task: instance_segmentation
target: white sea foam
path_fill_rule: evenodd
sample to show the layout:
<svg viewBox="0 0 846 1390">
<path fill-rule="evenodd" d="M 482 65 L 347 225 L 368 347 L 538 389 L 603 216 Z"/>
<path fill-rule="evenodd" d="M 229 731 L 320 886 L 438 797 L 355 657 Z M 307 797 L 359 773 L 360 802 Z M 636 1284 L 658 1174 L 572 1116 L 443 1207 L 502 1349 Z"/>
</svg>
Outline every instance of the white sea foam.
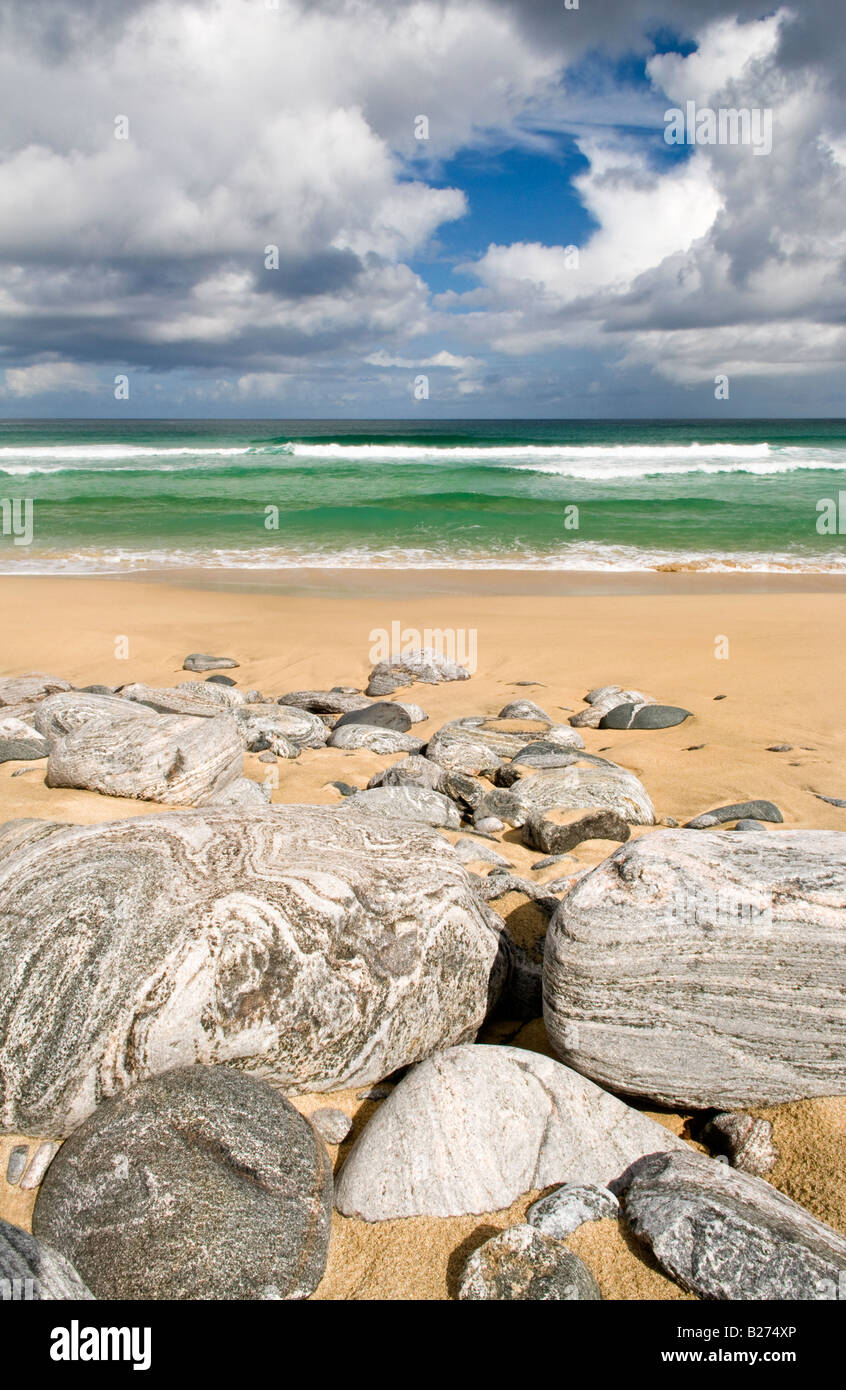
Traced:
<svg viewBox="0 0 846 1390">
<path fill-rule="evenodd" d="M 846 556 L 841 550 L 813 556 L 793 553 L 677 551 L 584 542 L 578 542 L 551 553 L 529 552 L 507 555 L 479 554 L 467 551 L 447 554 L 432 549 L 392 547 L 353 547 L 341 550 L 285 550 L 272 547 L 227 549 L 213 547 L 97 550 L 88 547 L 64 551 L 0 551 L 0 574 L 107 574 L 188 569 L 257 570 L 332 569 L 512 571 L 547 571 L 640 573 L 668 568 L 723 573 L 846 573 Z"/>
<path fill-rule="evenodd" d="M 846 470 L 846 447 L 771 446 L 768 442 L 661 445 L 500 445 L 494 442 L 469 446 L 317 443 L 270 441 L 253 445 L 201 447 L 122 444 L 89 444 L 0 447 L 0 474 L 7 477 L 78 472 L 183 472 L 210 469 L 234 459 L 267 467 L 355 464 L 459 467 L 482 466 L 601 482 L 645 477 L 743 472 L 758 475 L 776 475 L 801 470 Z"/>
</svg>

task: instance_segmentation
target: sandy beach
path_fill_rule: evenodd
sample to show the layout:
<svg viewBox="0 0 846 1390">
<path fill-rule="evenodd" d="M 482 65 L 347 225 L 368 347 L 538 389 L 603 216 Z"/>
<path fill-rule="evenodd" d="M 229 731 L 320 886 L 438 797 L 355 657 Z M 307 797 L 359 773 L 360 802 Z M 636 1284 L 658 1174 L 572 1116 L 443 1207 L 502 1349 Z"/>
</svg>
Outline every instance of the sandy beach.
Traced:
<svg viewBox="0 0 846 1390">
<path fill-rule="evenodd" d="M 683 725 L 660 731 L 583 730 L 586 748 L 631 768 L 649 789 L 658 819 L 683 821 L 716 805 L 760 796 L 779 805 L 786 827 L 846 829 L 846 812 L 817 796 L 846 797 L 846 736 L 839 715 L 845 674 L 846 585 L 832 579 L 728 576 L 691 594 L 686 575 L 652 576 L 632 594 L 618 576 L 603 586 L 596 576 L 434 576 L 371 572 L 362 578 L 314 573 L 303 582 L 252 575 L 108 579 L 4 578 L 0 583 L 4 628 L 3 675 L 39 670 L 79 684 L 144 682 L 165 687 L 190 678 L 181 665 L 189 650 L 227 653 L 239 660 L 238 683 L 276 697 L 290 690 L 366 685 L 374 631 L 401 627 L 474 632 L 479 666 L 469 682 L 414 686 L 401 694 L 426 709 L 426 735 L 451 718 L 470 713 L 494 715 L 507 701 L 527 695 L 565 723 L 590 687 L 610 682 L 645 690 L 694 712 Z M 449 1298 L 463 1259 L 492 1232 L 520 1220 L 535 1194 L 527 1194 L 509 1211 L 449 1220 L 412 1219 L 370 1224 L 334 1214 L 329 1265 L 315 1297 L 326 1299 Z M 769 1181 L 839 1230 L 846 1230 L 846 1190 L 840 1161 L 846 1102 L 816 1099 L 756 1112 L 771 1117 L 781 1158 Z M 45 786 L 43 763 L 7 763 L 0 767 L 0 820 L 28 817 L 87 823 L 160 812 L 156 804 Z M 569 1241 L 595 1274 L 606 1298 L 679 1298 L 688 1296 L 609 1221 L 583 1227 Z M 321 747 L 277 764 L 273 802 L 335 804 L 341 800 L 334 779 L 364 787 L 371 775 L 398 757 Z M 330 1153 L 337 1168 L 375 1105 L 351 1092 L 295 1099 L 304 1114 L 320 1105 L 336 1105 L 355 1119 L 351 1137 Z M 479 1041 L 506 1042 L 551 1055 L 541 1019 L 527 1025 L 505 1019 L 490 1025 Z M 36 1195 L 1 1183 L 0 1217 L 27 1226 Z M 600 862 L 614 847 L 589 840 L 573 850 L 573 872 Z M 518 873 L 528 877 L 533 856 L 512 832 L 500 844 Z M 525 900 L 511 894 L 495 905 L 504 916 L 530 915 Z M 676 1133 L 689 1137 L 688 1115 L 649 1112 Z M 247 754 L 245 775 L 264 780 L 268 767 Z M 40 1136 L 0 1138 L 0 1173 L 11 1146 Z M 532 875 L 534 881 L 555 878 L 560 865 Z"/>
</svg>

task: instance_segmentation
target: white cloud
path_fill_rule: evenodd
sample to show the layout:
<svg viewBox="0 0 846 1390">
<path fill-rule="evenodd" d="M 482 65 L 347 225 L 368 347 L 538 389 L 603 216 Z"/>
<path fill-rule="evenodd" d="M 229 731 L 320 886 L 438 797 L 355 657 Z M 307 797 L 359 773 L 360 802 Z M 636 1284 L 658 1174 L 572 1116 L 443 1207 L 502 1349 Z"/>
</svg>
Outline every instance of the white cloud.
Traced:
<svg viewBox="0 0 846 1390">
<path fill-rule="evenodd" d="M 281 390 L 325 406 L 320 374 L 345 398 L 393 399 L 404 388 L 396 369 L 438 369 L 445 399 L 487 392 L 496 407 L 504 389 L 545 392 L 554 374 L 496 372 L 494 357 L 587 357 L 604 380 L 621 365 L 648 389 L 652 374 L 684 387 L 723 370 L 758 381 L 842 364 L 846 233 L 846 113 L 824 55 L 806 63 L 807 33 L 784 12 L 738 23 L 758 8 L 749 0 L 692 0 L 684 7 L 698 39 L 695 52 L 654 55 L 647 66 L 653 90 L 608 76 L 560 84 L 567 61 L 597 43 L 624 47 L 650 18 L 671 12 L 670 0 L 607 0 L 603 10 L 568 14 L 538 0 L 320 0 L 281 0 L 277 11 L 256 0 L 157 0 L 118 7 L 47 0 L 42 8 L 11 3 L 0 53 L 0 82 L 8 115 L 0 159 L 0 338 L 7 397 L 91 390 L 90 360 L 107 380 L 126 366 L 163 374 L 193 371 L 213 396 L 270 399 Z M 466 195 L 435 175 L 453 152 L 494 142 L 541 146 L 548 130 L 573 130 L 588 166 L 573 185 L 597 227 L 580 248 L 578 269 L 563 244 L 495 241 L 463 271 L 476 279 L 474 290 L 432 297 L 417 267 L 444 225 L 465 215 Z M 775 113 L 773 154 L 755 159 L 743 148 L 697 147 L 685 162 L 670 163 L 662 139 L 662 110 L 689 100 L 708 106 L 771 106 Z M 130 139 L 113 138 L 118 113 L 128 116 Z M 415 141 L 414 121 L 427 116 L 430 140 Z M 264 265 L 267 246 L 278 248 L 279 270 Z M 75 16 L 62 29 L 47 21 L 58 13 Z"/>
<path fill-rule="evenodd" d="M 10 368 L 5 371 L 5 392 L 14 397 L 38 396 L 61 390 L 89 392 L 97 389 L 97 382 L 89 371 L 71 362 L 40 362 L 24 368 Z"/>
</svg>

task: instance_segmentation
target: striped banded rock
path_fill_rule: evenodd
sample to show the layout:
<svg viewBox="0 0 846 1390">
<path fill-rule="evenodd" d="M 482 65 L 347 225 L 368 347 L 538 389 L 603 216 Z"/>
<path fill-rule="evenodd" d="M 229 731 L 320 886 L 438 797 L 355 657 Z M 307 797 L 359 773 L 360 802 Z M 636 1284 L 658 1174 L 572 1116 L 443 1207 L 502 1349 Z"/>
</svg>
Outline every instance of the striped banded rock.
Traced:
<svg viewBox="0 0 846 1390">
<path fill-rule="evenodd" d="M 210 718 L 157 714 L 147 706 L 117 697 L 73 694 L 48 697 L 37 716 L 37 726 L 51 742 L 46 779 L 47 786 L 83 788 L 107 794 L 175 805 L 190 805 L 223 789 L 242 774 L 243 747 L 237 724 L 229 712 Z"/>
<path fill-rule="evenodd" d="M 257 752 L 269 749 L 276 752 L 281 756 L 288 756 L 285 745 L 289 743 L 296 745 L 297 749 L 324 747 L 330 732 L 318 715 L 292 706 L 284 707 L 277 704 L 263 704 L 247 703 L 233 712 L 247 750 Z"/>
<path fill-rule="evenodd" d="M 806 830 L 775 831 L 765 836 L 679 829 L 658 831 L 624 845 L 572 887 L 549 923 L 544 961 L 544 1011 L 547 1034 L 558 1057 L 602 1085 L 673 1107 L 730 1109 L 845 1093 L 846 1086 L 846 1020 L 842 1006 L 846 976 L 846 832 Z"/>
<path fill-rule="evenodd" d="M 462 665 L 442 655 L 434 648 L 420 647 L 393 653 L 385 660 L 379 662 L 371 671 L 366 693 L 371 696 L 391 694 L 398 688 L 407 687 L 417 681 L 433 684 L 469 679 L 471 672 Z"/>
<path fill-rule="evenodd" d="M 442 834 L 426 826 L 343 813 L 343 808 L 287 806 L 245 816 L 229 809 L 180 811 L 78 827 L 36 822 L 15 822 L 0 833 L 0 1131 L 62 1137 L 100 1103 L 146 1076 L 197 1063 L 235 1065 L 278 1084 L 288 1092 L 335 1090 L 379 1080 L 435 1050 L 473 1037 L 503 985 L 508 960 L 501 919 L 475 896 L 470 878 Z"/>
<path fill-rule="evenodd" d="M 259 692 L 242 692 L 236 688 L 208 682 L 185 682 L 173 688 L 154 688 L 141 683 L 134 683 L 123 687 L 119 698 L 144 705 L 159 713 L 169 713 L 211 718 L 220 713 L 246 704 L 250 695 L 254 700 Z"/>
<path fill-rule="evenodd" d="M 595 812 L 612 812 L 629 825 L 654 825 L 655 819 L 654 808 L 646 790 L 634 773 L 608 760 L 584 753 L 574 753 L 565 766 L 539 769 L 519 778 L 504 789 L 495 789 L 486 795 L 480 812 L 499 816 L 514 826 L 521 826 L 531 819 L 536 824 L 546 813 L 574 811 Z"/>
<path fill-rule="evenodd" d="M 0 1299 L 12 1301 L 55 1301 L 78 1300 L 91 1301 L 94 1297 L 70 1262 L 61 1254 L 19 1227 L 0 1220 Z"/>
<path fill-rule="evenodd" d="M 40 673 L 31 673 L 18 677 L 0 677 L 0 708 L 18 704 L 39 701 L 48 695 L 58 692 L 73 690 L 72 685 L 65 680 Z"/>
<path fill-rule="evenodd" d="M 503 764 L 535 742 L 551 744 L 563 750 L 578 750 L 584 747 L 581 735 L 565 725 L 557 725 L 539 719 L 507 719 L 469 716 L 449 722 L 433 735 L 427 746 L 427 756 L 447 770 L 472 775 L 489 775 L 497 771 Z"/>
</svg>

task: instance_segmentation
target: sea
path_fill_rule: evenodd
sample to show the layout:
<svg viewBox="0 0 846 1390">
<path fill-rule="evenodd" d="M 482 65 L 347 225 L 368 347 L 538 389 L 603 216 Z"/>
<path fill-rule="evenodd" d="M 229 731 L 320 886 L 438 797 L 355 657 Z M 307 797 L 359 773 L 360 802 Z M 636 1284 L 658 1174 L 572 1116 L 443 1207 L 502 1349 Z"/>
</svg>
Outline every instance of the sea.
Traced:
<svg viewBox="0 0 846 1390">
<path fill-rule="evenodd" d="M 101 574 L 197 567 L 220 569 L 331 568 L 629 571 L 662 570 L 846 572 L 846 420 L 625 421 L 507 420 L 73 420 L 0 420 L 0 573 Z"/>
</svg>

